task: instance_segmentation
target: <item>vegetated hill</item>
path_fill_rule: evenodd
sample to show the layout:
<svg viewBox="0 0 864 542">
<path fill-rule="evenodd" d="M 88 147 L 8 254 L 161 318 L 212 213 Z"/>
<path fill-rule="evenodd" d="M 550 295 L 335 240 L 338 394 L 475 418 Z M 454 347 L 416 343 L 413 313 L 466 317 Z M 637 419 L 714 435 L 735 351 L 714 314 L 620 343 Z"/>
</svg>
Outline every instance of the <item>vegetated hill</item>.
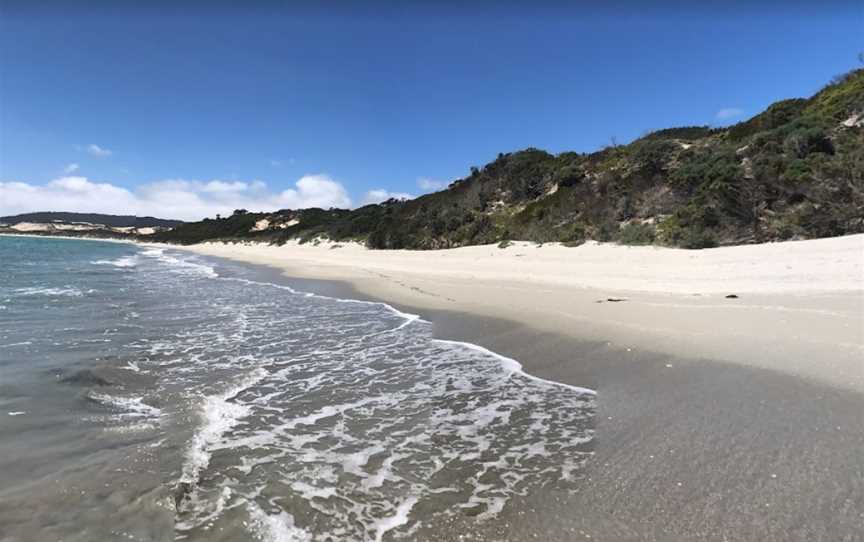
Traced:
<svg viewBox="0 0 864 542">
<path fill-rule="evenodd" d="M 0 217 L 0 223 L 13 224 L 22 222 L 43 223 L 59 222 L 64 223 L 84 223 L 97 224 L 112 227 L 133 227 L 137 228 L 154 227 L 174 227 L 184 222 L 177 220 L 162 219 L 151 217 L 142 217 L 126 215 L 114 215 L 90 213 L 56 212 L 36 212 L 4 217 Z"/>
<path fill-rule="evenodd" d="M 587 239 L 634 244 L 658 244 L 690 248 L 802 238 L 825 237 L 864 231 L 864 69 L 842 75 L 811 98 L 779 101 L 755 117 L 727 128 L 687 127 L 656 131 L 626 145 L 609 147 L 587 155 L 568 151 L 556 156 L 535 148 L 505 154 L 443 190 L 408 201 L 390 201 L 353 210 L 311 209 L 254 214 L 241 210 L 226 218 L 186 224 L 153 237 L 167 242 L 192 243 L 208 240 L 258 240 L 279 243 L 295 238 L 306 241 L 320 237 L 364 242 L 370 247 L 428 249 L 497 242 L 509 239 L 579 243 Z"/>
</svg>

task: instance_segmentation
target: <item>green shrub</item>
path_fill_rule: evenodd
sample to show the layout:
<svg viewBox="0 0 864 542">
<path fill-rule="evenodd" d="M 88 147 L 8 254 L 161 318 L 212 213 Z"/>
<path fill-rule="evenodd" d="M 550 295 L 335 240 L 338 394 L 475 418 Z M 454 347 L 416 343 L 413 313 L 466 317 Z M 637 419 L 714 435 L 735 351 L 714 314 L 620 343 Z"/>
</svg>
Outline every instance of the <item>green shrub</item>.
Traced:
<svg viewBox="0 0 864 542">
<path fill-rule="evenodd" d="M 617 237 L 617 242 L 626 245 L 648 245 L 654 242 L 656 235 L 655 227 L 651 224 L 643 223 L 628 223 L 619 230 Z"/>
</svg>

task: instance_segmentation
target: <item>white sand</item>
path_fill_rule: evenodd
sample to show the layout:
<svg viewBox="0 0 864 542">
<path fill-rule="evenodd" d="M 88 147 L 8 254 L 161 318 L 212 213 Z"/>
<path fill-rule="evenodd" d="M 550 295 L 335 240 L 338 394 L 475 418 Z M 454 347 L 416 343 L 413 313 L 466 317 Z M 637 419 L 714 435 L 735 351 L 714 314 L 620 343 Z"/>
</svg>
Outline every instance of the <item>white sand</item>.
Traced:
<svg viewBox="0 0 864 542">
<path fill-rule="evenodd" d="M 493 245 L 434 251 L 373 251 L 356 244 L 287 244 L 281 247 L 257 244 L 203 244 L 186 248 L 198 253 L 277 267 L 291 277 L 349 281 L 359 292 L 399 305 L 422 309 L 460 311 L 518 321 L 538 330 L 609 342 L 624 349 L 645 349 L 696 358 L 702 357 L 768 368 L 815 379 L 840 387 L 864 390 L 864 234 L 835 238 L 699 250 L 686 250 L 591 243 L 571 248 L 553 244 L 541 246 L 518 242 L 503 250 Z M 622 302 L 608 302 L 607 298 L 624 298 Z M 726 299 L 726 294 L 737 294 L 739 299 Z"/>
</svg>

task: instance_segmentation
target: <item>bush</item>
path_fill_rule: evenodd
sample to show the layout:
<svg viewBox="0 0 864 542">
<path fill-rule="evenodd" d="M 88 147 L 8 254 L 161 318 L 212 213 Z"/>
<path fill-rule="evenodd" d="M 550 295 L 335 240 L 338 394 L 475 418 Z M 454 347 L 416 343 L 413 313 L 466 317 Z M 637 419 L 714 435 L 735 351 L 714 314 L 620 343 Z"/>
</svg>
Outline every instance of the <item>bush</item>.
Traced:
<svg viewBox="0 0 864 542">
<path fill-rule="evenodd" d="M 669 139 L 674 139 L 693 140 L 708 137 L 716 131 L 707 126 L 689 126 L 687 127 L 678 127 L 658 130 L 650 133 L 642 138 L 644 140 Z"/>
<path fill-rule="evenodd" d="M 667 165 L 672 157 L 674 152 L 678 150 L 678 145 L 672 142 L 663 140 L 645 140 L 638 141 L 631 146 L 631 160 L 637 164 L 639 168 L 650 173 L 659 173 L 665 170 Z"/>
<path fill-rule="evenodd" d="M 716 212 L 713 208 L 706 206 L 701 206 L 691 203 L 663 221 L 658 225 L 656 238 L 662 243 L 669 246 L 677 246 L 696 249 L 713 247 L 718 245 L 717 237 L 713 230 L 719 221 Z"/>
<path fill-rule="evenodd" d="M 628 223 L 619 230 L 617 237 L 617 242 L 626 245 L 648 245 L 654 242 L 656 235 L 655 229 L 653 225 L 645 223 Z"/>
</svg>

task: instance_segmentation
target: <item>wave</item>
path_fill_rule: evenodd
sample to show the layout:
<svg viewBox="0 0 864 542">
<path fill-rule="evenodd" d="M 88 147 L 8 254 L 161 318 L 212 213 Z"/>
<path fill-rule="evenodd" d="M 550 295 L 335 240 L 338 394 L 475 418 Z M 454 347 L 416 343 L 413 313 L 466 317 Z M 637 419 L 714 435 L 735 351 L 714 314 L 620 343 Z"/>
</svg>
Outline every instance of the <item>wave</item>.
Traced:
<svg viewBox="0 0 864 542">
<path fill-rule="evenodd" d="M 164 249 L 160 248 L 151 248 L 144 250 L 140 253 L 143 255 L 151 257 L 156 257 L 160 256 L 164 253 Z"/>
<path fill-rule="evenodd" d="M 506 370 L 524 377 L 539 382 L 569 389 L 578 393 L 596 396 L 597 391 L 589 388 L 576 386 L 535 376 L 525 372 L 521 363 L 511 358 L 506 357 L 476 344 L 465 342 L 440 339 L 432 339 L 433 342 L 444 344 L 456 345 L 492 356 L 499 359 Z"/>
<path fill-rule="evenodd" d="M 27 346 L 32 345 L 32 341 L 24 341 L 20 342 L 10 343 L 4 344 L 0 344 L 0 348 L 12 348 L 22 346 Z"/>
<path fill-rule="evenodd" d="M 192 442 L 186 453 L 177 490 L 175 494 L 175 503 L 179 510 L 185 501 L 194 496 L 194 492 L 202 471 L 209 466 L 213 448 L 223 438 L 224 434 L 238 424 L 241 419 L 248 414 L 250 407 L 231 401 L 241 392 L 257 383 L 268 373 L 260 367 L 244 378 L 237 384 L 221 393 L 205 397 L 201 409 L 202 425 L 193 437 Z"/>
<path fill-rule="evenodd" d="M 143 250 L 140 254 L 157 260 L 168 265 L 170 270 L 177 273 L 196 276 L 200 276 L 208 278 L 216 278 L 220 277 L 213 267 L 205 264 L 195 262 L 189 259 L 180 258 L 165 253 L 164 249 L 154 248 Z"/>
<path fill-rule="evenodd" d="M 244 283 L 283 289 L 292 293 L 309 297 L 331 300 L 342 303 L 356 303 L 383 307 L 393 314 L 404 319 L 403 323 L 394 328 L 373 333 L 366 336 L 367 337 L 398 331 L 415 322 L 424 323 L 431 323 L 418 315 L 402 311 L 384 302 L 360 300 L 329 296 L 296 290 L 289 286 L 234 277 L 223 277 L 224 280 L 230 280 Z M 434 342 L 459 346 L 493 356 L 499 359 L 506 370 L 516 373 L 535 381 L 566 388 L 583 394 L 596 395 L 596 390 L 584 387 L 580 387 L 538 377 L 524 371 L 523 365 L 516 360 L 497 353 L 482 346 L 469 342 L 440 339 L 433 339 Z"/>
<path fill-rule="evenodd" d="M 162 413 L 161 409 L 154 407 L 143 402 L 143 397 L 128 397 L 116 396 L 93 391 L 89 391 L 85 396 L 87 400 L 113 409 L 122 411 L 119 416 L 123 417 L 140 418 L 159 418 Z"/>
<path fill-rule="evenodd" d="M 54 297 L 58 296 L 73 297 L 81 297 L 85 293 L 77 288 L 69 286 L 64 287 L 33 287 L 19 288 L 13 291 L 16 293 L 23 296 L 47 296 Z M 93 291 L 89 290 L 88 293 Z"/>
<path fill-rule="evenodd" d="M 138 262 L 136 256 L 125 256 L 112 260 L 97 260 L 90 263 L 97 265 L 109 265 L 120 268 L 128 268 L 135 267 Z"/>
</svg>

